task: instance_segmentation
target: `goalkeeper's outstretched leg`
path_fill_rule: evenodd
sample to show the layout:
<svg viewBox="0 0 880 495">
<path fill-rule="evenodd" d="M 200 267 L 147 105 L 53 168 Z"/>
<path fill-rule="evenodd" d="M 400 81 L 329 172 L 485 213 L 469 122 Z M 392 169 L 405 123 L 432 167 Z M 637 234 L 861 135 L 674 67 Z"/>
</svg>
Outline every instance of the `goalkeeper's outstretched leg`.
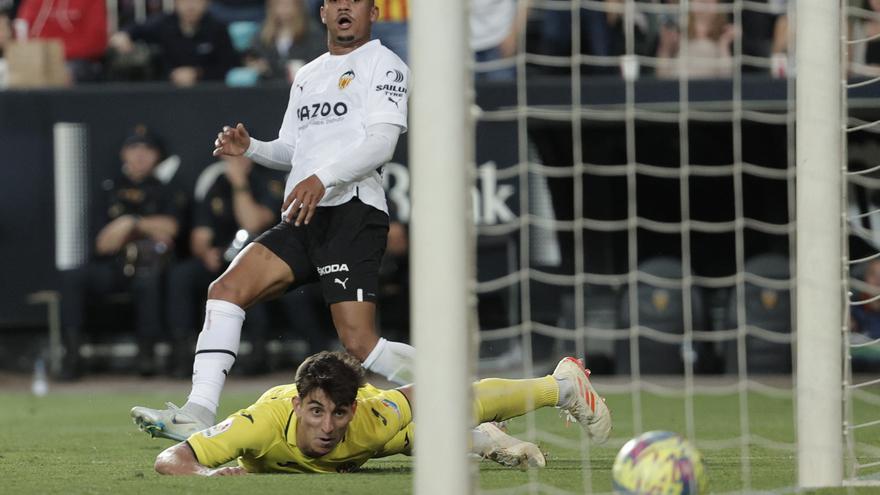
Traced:
<svg viewBox="0 0 880 495">
<path fill-rule="evenodd" d="M 589 378 L 589 370 L 585 369 L 581 361 L 572 357 L 566 357 L 559 362 L 553 374 L 540 378 L 516 380 L 490 378 L 474 383 L 474 419 L 476 423 L 506 420 L 543 407 L 558 407 L 567 419 L 579 423 L 589 438 L 596 443 L 604 443 L 609 437 L 612 427 L 611 414 L 604 401 L 597 393 Z"/>
</svg>

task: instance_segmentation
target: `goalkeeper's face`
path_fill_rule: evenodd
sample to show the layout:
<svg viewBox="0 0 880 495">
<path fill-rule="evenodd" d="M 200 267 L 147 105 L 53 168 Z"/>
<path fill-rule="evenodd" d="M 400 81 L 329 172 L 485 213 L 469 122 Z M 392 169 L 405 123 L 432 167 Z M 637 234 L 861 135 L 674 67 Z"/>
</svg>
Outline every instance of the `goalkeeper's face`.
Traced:
<svg viewBox="0 0 880 495">
<path fill-rule="evenodd" d="M 356 401 L 351 404 L 335 404 L 321 388 L 316 388 L 303 398 L 297 397 L 293 398 L 294 410 L 297 417 L 297 425 L 296 438 L 297 446 L 302 452 L 310 457 L 318 457 L 328 454 L 344 437 L 348 427 L 353 418 L 357 405 Z"/>
<path fill-rule="evenodd" d="M 369 41 L 371 36 L 371 27 L 378 17 L 378 9 L 374 4 L 374 0 L 325 0 L 321 10 L 322 22 L 327 26 L 328 34 L 328 44 L 331 53 L 346 53 Z"/>
</svg>

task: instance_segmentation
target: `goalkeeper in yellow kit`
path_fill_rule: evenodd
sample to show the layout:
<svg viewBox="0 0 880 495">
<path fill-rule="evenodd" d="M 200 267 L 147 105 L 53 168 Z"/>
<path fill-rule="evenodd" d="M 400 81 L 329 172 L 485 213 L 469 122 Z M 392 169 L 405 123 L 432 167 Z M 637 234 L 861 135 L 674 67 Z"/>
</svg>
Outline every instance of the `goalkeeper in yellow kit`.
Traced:
<svg viewBox="0 0 880 495">
<path fill-rule="evenodd" d="M 161 452 L 156 459 L 155 468 L 160 474 L 195 474 L 212 476 L 275 472 L 309 473 L 352 472 L 370 459 L 401 453 L 409 455 L 415 438 L 411 404 L 415 395 L 413 385 L 390 390 L 381 390 L 364 383 L 364 372 L 359 362 L 345 353 L 325 351 L 308 358 L 297 371 L 295 384 L 277 386 L 267 391 L 251 406 Z M 553 374 L 540 378 L 519 380 L 485 379 L 474 384 L 474 423 L 486 423 L 476 430 L 486 435 L 484 440 L 475 439 L 475 452 L 492 457 L 493 452 L 501 456 L 492 458 L 507 465 L 544 465 L 540 451 L 519 448 L 534 445 L 504 435 L 488 422 L 505 420 L 542 407 L 557 407 L 581 425 L 592 440 L 602 444 L 611 431 L 611 414 L 593 388 L 581 361 L 566 357 L 557 366 Z M 217 468 L 237 458 L 238 466 Z"/>
</svg>

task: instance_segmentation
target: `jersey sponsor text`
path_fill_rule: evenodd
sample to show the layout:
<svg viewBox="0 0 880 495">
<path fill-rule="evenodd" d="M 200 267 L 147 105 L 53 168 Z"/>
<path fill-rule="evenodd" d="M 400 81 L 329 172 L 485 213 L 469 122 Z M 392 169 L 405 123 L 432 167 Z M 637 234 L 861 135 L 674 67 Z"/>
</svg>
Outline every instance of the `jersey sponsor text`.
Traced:
<svg viewBox="0 0 880 495">
<path fill-rule="evenodd" d="M 328 274 L 339 272 L 348 272 L 349 270 L 348 265 L 344 263 L 342 264 L 334 264 L 318 267 L 318 274 L 321 276 Z"/>
<path fill-rule="evenodd" d="M 299 108 L 297 112 L 298 119 L 301 121 L 313 119 L 319 117 L 327 117 L 332 114 L 338 117 L 345 116 L 348 112 L 348 106 L 343 102 L 329 103 L 331 102 L 319 102 L 309 105 L 305 105 Z"/>
</svg>

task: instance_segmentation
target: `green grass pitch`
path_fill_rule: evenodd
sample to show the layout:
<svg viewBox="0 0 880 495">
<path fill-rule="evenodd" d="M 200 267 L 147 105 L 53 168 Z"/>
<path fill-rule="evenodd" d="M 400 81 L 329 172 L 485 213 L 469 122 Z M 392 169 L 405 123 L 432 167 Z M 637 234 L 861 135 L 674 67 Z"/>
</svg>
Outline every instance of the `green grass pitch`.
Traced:
<svg viewBox="0 0 880 495">
<path fill-rule="evenodd" d="M 180 398 L 183 393 L 162 391 L 138 393 L 98 388 L 63 390 L 39 399 L 24 392 L 0 392 L 0 468 L 2 493 L 196 493 L 229 494 L 278 492 L 354 494 L 367 493 L 411 493 L 411 459 L 400 456 L 368 462 L 359 473 L 326 475 L 257 475 L 234 478 L 161 477 L 151 467 L 156 454 L 171 442 L 150 438 L 136 429 L 128 417 L 128 409 L 135 404 L 159 405 L 169 398 Z M 582 452 L 539 441 L 548 454 L 548 466 L 541 471 L 521 472 L 503 468 L 485 460 L 479 464 L 479 487 L 500 492 L 535 481 L 572 493 L 611 492 L 611 464 L 622 441 L 632 435 L 632 409 L 629 395 L 607 397 L 615 417 L 614 445 L 590 449 L 588 463 L 581 462 Z M 791 492 L 795 482 L 795 460 L 793 452 L 752 446 L 749 451 L 752 491 Z M 715 440 L 737 436 L 740 423 L 737 396 L 695 397 L 697 438 Z M 779 442 L 793 442 L 791 401 L 750 396 L 750 426 L 754 434 Z M 744 491 L 741 469 L 742 451 L 738 448 L 704 451 L 712 492 Z M 641 407 L 646 411 L 644 429 L 684 430 L 683 402 L 644 394 Z M 554 409 L 546 409 L 535 414 L 535 425 L 556 436 L 578 439 L 581 434 L 576 424 L 567 428 Z M 252 392 L 237 388 L 224 394 L 222 413 L 228 413 L 253 401 L 263 390 L 255 385 Z M 510 432 L 525 436 L 526 418 L 512 420 Z M 821 493 L 876 493 L 877 488 L 825 490 Z M 880 446 L 880 432 L 860 435 L 860 441 Z M 863 412 L 877 416 L 878 410 L 862 406 Z"/>
</svg>

